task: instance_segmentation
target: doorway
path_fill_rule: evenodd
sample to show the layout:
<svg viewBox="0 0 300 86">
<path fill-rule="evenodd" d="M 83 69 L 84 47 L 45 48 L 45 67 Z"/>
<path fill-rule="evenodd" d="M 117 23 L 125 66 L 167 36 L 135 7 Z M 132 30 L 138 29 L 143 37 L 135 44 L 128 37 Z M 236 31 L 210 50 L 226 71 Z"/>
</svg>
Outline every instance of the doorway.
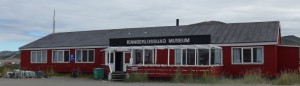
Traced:
<svg viewBox="0 0 300 86">
<path fill-rule="evenodd" d="M 115 71 L 123 71 L 123 64 L 124 66 L 123 59 L 123 52 L 115 52 Z"/>
</svg>

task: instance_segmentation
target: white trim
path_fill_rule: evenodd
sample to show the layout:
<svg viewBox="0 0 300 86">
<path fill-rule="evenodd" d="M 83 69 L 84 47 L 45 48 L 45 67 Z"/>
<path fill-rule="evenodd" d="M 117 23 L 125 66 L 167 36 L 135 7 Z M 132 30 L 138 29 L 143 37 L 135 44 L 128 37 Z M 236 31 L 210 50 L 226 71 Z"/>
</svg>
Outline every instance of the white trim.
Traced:
<svg viewBox="0 0 300 86">
<path fill-rule="evenodd" d="M 141 65 L 131 65 L 134 66 L 139 66 L 137 67 L 142 66 L 142 67 L 149 66 L 155 66 L 159 67 L 163 66 L 163 67 L 167 66 L 172 67 L 211 67 L 224 66 L 222 65 L 143 65 L 145 66 Z"/>
<path fill-rule="evenodd" d="M 155 61 L 154 63 L 156 66 L 157 62 L 157 49 L 155 49 Z"/>
<path fill-rule="evenodd" d="M 108 65 L 107 61 L 108 59 L 107 59 L 109 57 L 107 56 L 108 55 L 107 52 L 104 52 L 105 53 L 105 65 Z M 77 59 L 75 58 L 75 60 Z M 75 51 L 76 52 L 76 51 Z M 76 53 L 75 53 L 76 54 Z"/>
<path fill-rule="evenodd" d="M 110 46 L 79 46 L 77 47 L 56 47 L 42 48 L 29 48 L 19 49 L 22 50 L 45 50 L 58 49 L 73 49 L 86 48 L 106 48 Z"/>
<path fill-rule="evenodd" d="M 143 52 L 142 57 L 142 65 L 145 65 L 145 49 L 143 47 L 142 54 Z"/>
<path fill-rule="evenodd" d="M 70 57 L 71 53 L 70 50 L 52 50 L 52 63 L 70 63 Z M 54 52 L 53 54 L 54 51 L 60 52 L 58 51 L 63 51 L 63 55 L 64 59 L 63 57 L 63 62 L 58 62 L 54 62 L 53 58 L 54 54 L 53 56 Z M 64 62 L 64 60 L 65 56 L 64 58 L 65 55 L 65 51 L 68 51 L 69 53 L 69 58 L 68 56 L 69 60 L 68 62 Z M 57 54 L 57 61 L 58 61 L 58 55 L 60 54 Z"/>
<path fill-rule="evenodd" d="M 185 55 L 185 64 L 183 65 L 188 65 L 187 60 L 188 60 L 188 56 L 187 49 L 185 49 L 186 54 Z"/>
<path fill-rule="evenodd" d="M 256 45 L 254 46 L 263 45 L 278 45 L 277 42 L 264 42 L 260 43 L 240 43 L 226 44 L 214 44 L 212 45 L 221 46 L 251 46 Z"/>
<path fill-rule="evenodd" d="M 194 58 L 195 62 L 194 60 L 194 65 L 197 65 L 197 49 L 195 47 L 194 51 L 195 49 L 195 54 Z"/>
<path fill-rule="evenodd" d="M 211 66 L 211 56 L 212 52 L 211 54 L 211 49 L 209 49 L 209 64 L 207 65 Z"/>
<path fill-rule="evenodd" d="M 96 54 L 95 53 L 95 49 L 79 49 L 75 49 L 75 63 L 95 63 L 95 58 Z M 89 62 L 89 51 L 92 50 L 94 53 L 93 59 L 94 58 L 93 62 Z M 77 50 L 79 50 L 81 53 L 81 62 L 77 62 L 77 58 L 76 60 L 77 54 Z M 86 50 L 87 52 L 87 62 L 83 62 L 82 59 L 83 61 L 83 51 Z"/>
<path fill-rule="evenodd" d="M 300 48 L 300 46 L 294 45 L 279 45 L 277 46 L 286 47 L 295 47 Z"/>
<path fill-rule="evenodd" d="M 130 65 L 133 65 L 133 49 L 131 49 L 130 53 L 131 51 L 130 61 Z"/>
<path fill-rule="evenodd" d="M 111 51 L 109 51 L 108 54 L 108 64 L 110 67 L 111 61 Z"/>
<path fill-rule="evenodd" d="M 155 64 L 154 60 L 155 62 L 155 56 L 154 58 L 155 54 L 154 49 L 151 49 L 152 54 L 151 58 L 152 56 L 152 62 L 153 66 Z"/>
<path fill-rule="evenodd" d="M 123 54 L 122 59 L 123 57 L 122 69 L 124 73 L 126 71 L 126 67 L 125 63 L 126 57 L 125 59 L 126 55 L 125 57 L 126 53 L 125 55 L 126 52 L 122 52 Z"/>
<path fill-rule="evenodd" d="M 281 32 L 280 27 L 280 23 L 278 27 L 277 40 L 277 44 L 280 44 L 280 40 L 279 39 L 283 40 L 281 38 L 281 36 L 280 32 L 281 34 L 280 30 Z"/>
<path fill-rule="evenodd" d="M 180 50 L 181 56 L 180 55 L 181 58 L 181 67 L 183 64 L 183 49 Z"/>
<path fill-rule="evenodd" d="M 255 65 L 259 65 L 264 64 L 264 56 L 265 58 L 264 53 L 264 46 L 251 46 L 251 47 L 231 47 L 231 64 L 236 65 L 253 65 L 251 64 Z M 254 64 L 253 59 L 253 48 L 262 48 L 262 62 L 261 63 L 255 62 Z M 234 48 L 241 49 L 241 63 L 234 63 L 233 58 L 234 60 L 233 55 L 233 50 Z M 249 49 L 250 48 L 251 50 L 251 62 L 244 62 L 243 59 L 244 58 L 243 55 L 243 49 Z"/>
<path fill-rule="evenodd" d="M 167 62 L 168 60 L 167 64 L 170 65 L 170 48 L 168 46 L 168 55 L 167 59 L 168 57 Z"/>
</svg>

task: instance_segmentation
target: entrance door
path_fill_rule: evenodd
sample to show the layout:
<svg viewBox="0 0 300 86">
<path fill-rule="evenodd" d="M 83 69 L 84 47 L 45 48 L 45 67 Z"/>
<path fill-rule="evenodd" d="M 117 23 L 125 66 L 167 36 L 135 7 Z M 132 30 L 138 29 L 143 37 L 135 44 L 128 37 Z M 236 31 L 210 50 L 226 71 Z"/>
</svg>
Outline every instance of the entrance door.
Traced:
<svg viewBox="0 0 300 86">
<path fill-rule="evenodd" d="M 123 61 L 123 52 L 115 52 L 115 71 L 123 71 L 123 64 L 124 66 Z"/>
</svg>

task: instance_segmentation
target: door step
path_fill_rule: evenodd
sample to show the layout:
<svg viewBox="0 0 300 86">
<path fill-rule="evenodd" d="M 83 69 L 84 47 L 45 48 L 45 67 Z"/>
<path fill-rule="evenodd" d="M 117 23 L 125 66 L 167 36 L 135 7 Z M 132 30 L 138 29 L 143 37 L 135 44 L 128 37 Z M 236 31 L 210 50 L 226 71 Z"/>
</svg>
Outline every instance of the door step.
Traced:
<svg viewBox="0 0 300 86">
<path fill-rule="evenodd" d="M 114 81 L 122 81 L 126 79 L 126 74 L 127 76 L 126 72 L 112 72 L 111 75 L 111 80 Z"/>
</svg>

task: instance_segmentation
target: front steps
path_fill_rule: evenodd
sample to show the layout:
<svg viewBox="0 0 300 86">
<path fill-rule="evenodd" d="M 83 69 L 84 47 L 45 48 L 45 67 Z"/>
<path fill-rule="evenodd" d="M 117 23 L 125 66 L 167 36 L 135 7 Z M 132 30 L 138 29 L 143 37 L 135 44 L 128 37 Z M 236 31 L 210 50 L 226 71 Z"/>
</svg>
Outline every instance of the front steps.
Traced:
<svg viewBox="0 0 300 86">
<path fill-rule="evenodd" d="M 109 80 L 114 81 L 121 81 L 125 80 L 127 75 L 126 72 L 122 72 L 116 71 L 117 72 L 113 72 L 109 74 Z"/>
</svg>

